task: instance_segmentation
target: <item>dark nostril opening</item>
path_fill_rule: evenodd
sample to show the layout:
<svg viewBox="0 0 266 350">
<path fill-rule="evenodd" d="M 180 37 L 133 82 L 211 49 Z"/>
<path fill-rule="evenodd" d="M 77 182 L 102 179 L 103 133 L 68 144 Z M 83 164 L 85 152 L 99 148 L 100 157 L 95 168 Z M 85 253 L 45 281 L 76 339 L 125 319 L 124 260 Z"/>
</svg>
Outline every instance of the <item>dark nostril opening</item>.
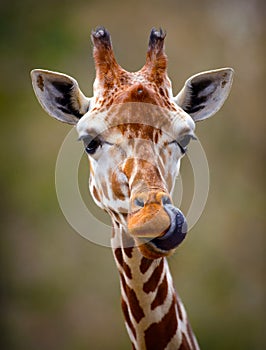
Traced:
<svg viewBox="0 0 266 350">
<path fill-rule="evenodd" d="M 163 195 L 162 200 L 163 205 L 170 204 L 171 204 L 171 201 L 169 197 L 168 196 L 164 196 Z"/>
<path fill-rule="evenodd" d="M 142 207 L 144 207 L 144 201 L 140 198 L 135 198 L 134 200 L 134 204 L 137 206 Z"/>
</svg>

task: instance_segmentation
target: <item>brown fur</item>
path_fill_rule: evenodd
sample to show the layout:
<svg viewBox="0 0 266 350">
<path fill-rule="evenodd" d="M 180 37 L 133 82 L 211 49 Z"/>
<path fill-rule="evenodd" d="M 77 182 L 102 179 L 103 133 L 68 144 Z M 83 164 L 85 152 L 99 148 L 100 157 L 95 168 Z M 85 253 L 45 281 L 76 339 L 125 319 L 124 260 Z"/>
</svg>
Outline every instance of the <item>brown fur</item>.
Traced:
<svg viewBox="0 0 266 350">
<path fill-rule="evenodd" d="M 163 305 L 164 302 L 167 296 L 168 290 L 168 285 L 166 276 L 165 276 L 162 282 L 159 286 L 155 297 L 151 305 L 151 310 L 153 310 L 158 306 Z"/>
<path fill-rule="evenodd" d="M 162 319 L 160 322 L 151 324 L 145 332 L 146 350 L 164 350 L 172 338 L 175 334 L 178 324 L 175 312 L 176 301 L 173 299 L 172 303 L 168 312 Z"/>
<path fill-rule="evenodd" d="M 131 311 L 133 316 L 137 323 L 139 323 L 142 318 L 144 317 L 144 313 L 142 308 L 141 307 L 138 299 L 134 290 L 128 286 L 123 275 L 121 273 L 120 276 L 122 284 L 124 291 L 127 296 L 130 308 Z"/>
<path fill-rule="evenodd" d="M 164 263 L 163 259 L 161 259 L 160 264 L 154 270 L 152 274 L 146 283 L 144 283 L 143 287 L 143 291 L 148 294 L 149 293 L 155 291 L 155 290 L 158 285 L 163 269 Z"/>
</svg>

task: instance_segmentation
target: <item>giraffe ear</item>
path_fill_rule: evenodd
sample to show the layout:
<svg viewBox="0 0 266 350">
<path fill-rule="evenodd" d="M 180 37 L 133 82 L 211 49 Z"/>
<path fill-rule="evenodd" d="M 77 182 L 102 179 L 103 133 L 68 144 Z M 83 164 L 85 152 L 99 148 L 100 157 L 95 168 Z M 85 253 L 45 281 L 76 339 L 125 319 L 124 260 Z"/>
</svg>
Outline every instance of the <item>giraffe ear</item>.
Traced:
<svg viewBox="0 0 266 350">
<path fill-rule="evenodd" d="M 189 78 L 180 92 L 173 100 L 186 112 L 192 117 L 195 122 L 209 118 L 217 112 L 222 106 L 229 94 L 233 79 L 233 74 L 234 72 L 232 68 L 225 68 L 221 69 L 215 70 L 200 73 Z"/>
<path fill-rule="evenodd" d="M 83 115 L 89 110 L 90 100 L 89 98 L 85 97 L 79 88 L 77 81 L 69 76 L 60 73 L 44 70 L 35 69 L 31 73 L 33 88 L 37 98 L 44 110 L 51 116 L 63 122 L 70 124 L 76 124 Z"/>
</svg>

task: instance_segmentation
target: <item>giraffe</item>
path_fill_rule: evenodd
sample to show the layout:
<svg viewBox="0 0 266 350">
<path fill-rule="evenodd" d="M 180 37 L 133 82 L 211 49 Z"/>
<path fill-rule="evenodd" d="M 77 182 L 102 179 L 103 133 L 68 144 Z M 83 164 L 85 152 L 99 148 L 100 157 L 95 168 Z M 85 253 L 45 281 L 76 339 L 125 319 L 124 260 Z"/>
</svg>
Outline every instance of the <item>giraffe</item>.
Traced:
<svg viewBox="0 0 266 350">
<path fill-rule="evenodd" d="M 104 27 L 99 27 L 91 34 L 96 73 L 92 97 L 88 98 L 81 91 L 76 80 L 67 75 L 46 70 L 36 69 L 31 72 L 33 87 L 38 100 L 48 114 L 61 121 L 75 126 L 89 159 L 90 169 L 89 188 L 95 203 L 110 214 L 112 222 L 111 244 L 120 279 L 122 308 L 126 327 L 133 349 L 138 350 L 194 350 L 200 348 L 193 333 L 184 307 L 175 289 L 166 258 L 173 253 L 187 235 L 187 223 L 184 214 L 173 205 L 172 196 L 175 179 L 178 174 L 181 158 L 185 155 L 189 142 L 195 138 L 195 123 L 210 117 L 220 109 L 228 95 L 232 84 L 233 71 L 230 67 L 199 73 L 189 78 L 180 92 L 175 97 L 172 91 L 171 82 L 167 74 L 167 57 L 164 50 L 165 32 L 161 29 L 151 31 L 145 65 L 138 72 L 127 72 L 116 62 L 109 33 Z"/>
</svg>

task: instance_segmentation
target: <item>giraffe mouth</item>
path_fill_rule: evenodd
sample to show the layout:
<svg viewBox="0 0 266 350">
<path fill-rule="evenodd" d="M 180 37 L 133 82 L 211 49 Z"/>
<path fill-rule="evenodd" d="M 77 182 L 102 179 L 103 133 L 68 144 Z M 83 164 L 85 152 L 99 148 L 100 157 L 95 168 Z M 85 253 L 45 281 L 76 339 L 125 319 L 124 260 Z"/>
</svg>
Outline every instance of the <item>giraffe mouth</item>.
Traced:
<svg viewBox="0 0 266 350">
<path fill-rule="evenodd" d="M 185 217 L 183 213 L 179 209 L 175 207 L 171 204 L 167 204 L 163 206 L 166 213 L 167 213 L 170 219 L 170 226 L 160 235 L 153 238 L 149 237 L 135 237 L 135 240 L 141 253 L 148 259 L 154 259 L 162 257 L 171 255 L 175 250 L 182 242 L 185 238 L 187 233 L 187 222 Z"/>
<path fill-rule="evenodd" d="M 176 248 L 180 245 L 186 236 L 187 232 L 187 222 L 185 217 L 183 213 L 177 208 L 170 204 L 166 204 L 164 208 L 170 218 L 170 223 L 171 223 L 169 228 L 162 236 L 154 238 L 149 242 L 153 245 L 158 249 L 162 251 L 170 251 Z"/>
</svg>

